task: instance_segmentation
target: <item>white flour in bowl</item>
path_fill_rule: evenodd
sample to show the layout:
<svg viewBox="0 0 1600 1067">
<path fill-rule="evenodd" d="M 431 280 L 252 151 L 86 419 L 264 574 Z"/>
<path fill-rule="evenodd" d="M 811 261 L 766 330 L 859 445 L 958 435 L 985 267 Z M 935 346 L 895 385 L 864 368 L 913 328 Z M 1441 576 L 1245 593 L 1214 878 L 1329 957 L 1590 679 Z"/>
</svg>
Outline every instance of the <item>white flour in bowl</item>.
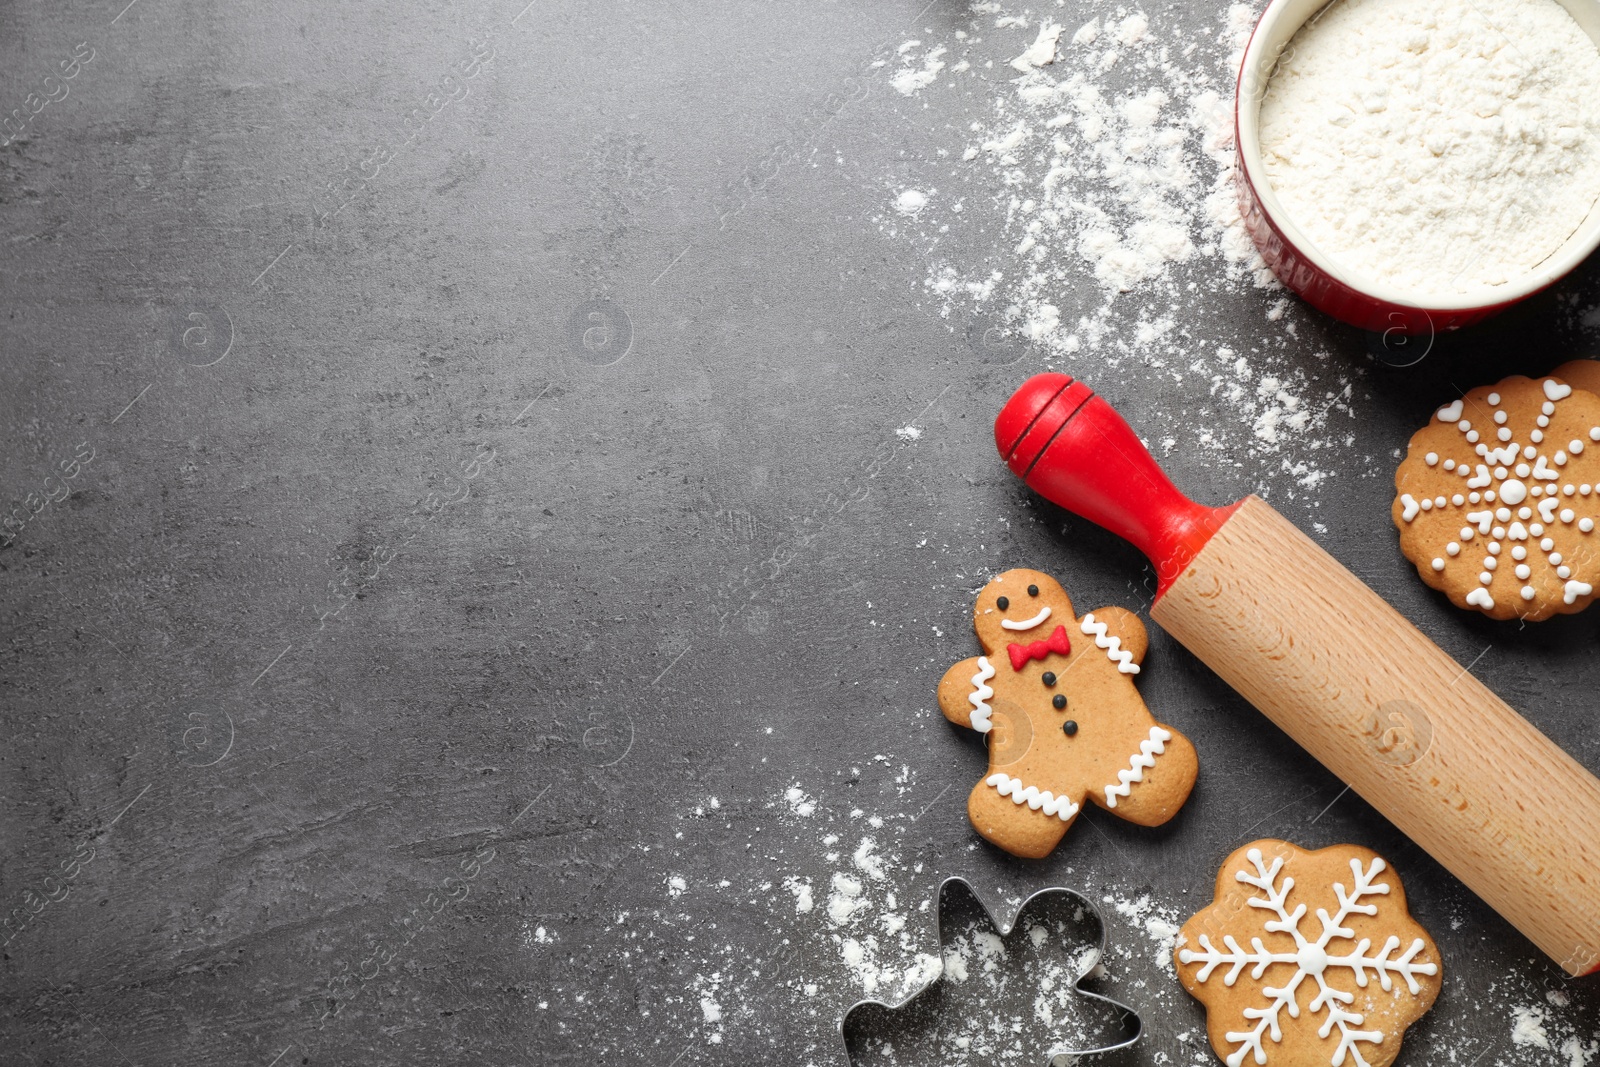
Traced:
<svg viewBox="0 0 1600 1067">
<path fill-rule="evenodd" d="M 1260 139 L 1268 179 L 1287 213 L 1318 248 L 1349 271 L 1420 296 L 1451 297 L 1517 280 L 1558 250 L 1600 196 L 1600 50 L 1555 0 L 1337 0 L 1298 32 L 1277 64 L 1260 108 Z"/>
</svg>

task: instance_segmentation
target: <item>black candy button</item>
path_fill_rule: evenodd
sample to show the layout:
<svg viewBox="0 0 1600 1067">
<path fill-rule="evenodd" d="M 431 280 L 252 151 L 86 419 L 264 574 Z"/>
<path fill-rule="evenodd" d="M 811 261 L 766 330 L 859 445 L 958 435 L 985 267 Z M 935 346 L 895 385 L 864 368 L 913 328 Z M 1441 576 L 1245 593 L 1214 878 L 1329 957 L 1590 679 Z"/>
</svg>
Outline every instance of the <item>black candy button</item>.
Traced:
<svg viewBox="0 0 1600 1067">
<path fill-rule="evenodd" d="M 1066 708 L 1068 703 L 1067 699 L 1064 695 L 1058 694 L 1053 698 L 1052 703 L 1057 710 L 1062 710 Z"/>
<path fill-rule="evenodd" d="M 1039 592 L 1037 585 L 1030 584 L 1027 589 L 1028 594 L 1032 597 L 1036 597 Z"/>
<path fill-rule="evenodd" d="M 1009 598 L 1002 596 L 997 599 L 997 607 L 1002 611 L 1009 609 Z"/>
<path fill-rule="evenodd" d="M 1075 735 L 1078 731 L 1078 724 L 1072 720 L 1067 720 L 1063 725 L 1063 730 L 1066 735 L 1070 737 Z"/>
<path fill-rule="evenodd" d="M 1055 673 L 1050 671 L 1045 671 L 1042 676 L 1042 680 L 1045 685 L 1053 687 L 1056 683 L 1057 677 Z"/>
</svg>

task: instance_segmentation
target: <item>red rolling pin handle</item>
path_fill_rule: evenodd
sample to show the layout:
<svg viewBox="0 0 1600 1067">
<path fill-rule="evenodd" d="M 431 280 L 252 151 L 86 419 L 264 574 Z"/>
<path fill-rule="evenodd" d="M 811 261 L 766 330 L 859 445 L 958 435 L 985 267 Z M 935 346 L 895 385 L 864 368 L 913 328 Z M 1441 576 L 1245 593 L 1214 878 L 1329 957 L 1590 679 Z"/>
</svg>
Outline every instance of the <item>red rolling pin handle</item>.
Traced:
<svg viewBox="0 0 1600 1067">
<path fill-rule="evenodd" d="M 1004 406 L 995 423 L 996 444 L 1012 471 L 1042 496 L 1138 546 L 1157 569 L 1160 594 L 1180 574 L 1239 505 L 1216 508 L 1204 507 L 1187 498 L 1172 484 L 1128 424 L 1102 397 L 1065 374 L 1047 373 L 1031 377 Z"/>
</svg>

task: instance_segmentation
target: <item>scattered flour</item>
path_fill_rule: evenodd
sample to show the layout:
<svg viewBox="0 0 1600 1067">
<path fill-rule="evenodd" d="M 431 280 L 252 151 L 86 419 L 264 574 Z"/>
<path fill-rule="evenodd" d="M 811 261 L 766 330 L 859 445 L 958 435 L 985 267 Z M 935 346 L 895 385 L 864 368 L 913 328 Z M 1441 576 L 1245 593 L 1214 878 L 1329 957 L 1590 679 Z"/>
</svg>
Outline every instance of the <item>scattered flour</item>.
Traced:
<svg viewBox="0 0 1600 1067">
<path fill-rule="evenodd" d="M 1513 1024 L 1511 1038 L 1514 1045 L 1538 1048 L 1548 1050 L 1552 1048 L 1546 1029 L 1548 1018 L 1547 1014 L 1541 1007 L 1534 1005 L 1514 1007 L 1513 1012 Z"/>
<path fill-rule="evenodd" d="M 1453 295 L 1517 280 L 1558 249 L 1600 196 L 1600 51 L 1556 0 L 1338 0 L 1296 35 L 1280 60 L 1261 103 L 1261 143 L 1267 174 L 1285 209 L 1325 253 L 1362 275 L 1416 294 Z"/>
<path fill-rule="evenodd" d="M 905 215 L 914 215 L 921 211 L 928 203 L 928 195 L 916 189 L 906 189 L 899 194 L 895 201 L 896 210 Z"/>
<path fill-rule="evenodd" d="M 1046 23 L 1041 27 L 1033 44 L 1021 55 L 1011 61 L 1011 66 L 1015 69 L 1024 72 L 1053 63 L 1056 57 L 1058 41 L 1063 31 L 1062 26 L 1052 23 Z"/>
<path fill-rule="evenodd" d="M 914 61 L 909 58 L 910 54 L 922 42 L 910 41 L 903 45 L 899 51 L 904 66 L 890 78 L 890 84 L 903 95 L 911 96 L 933 83 L 945 66 L 942 58 L 947 50 L 944 46 L 937 46 L 925 52 L 921 58 L 921 67 L 916 66 Z"/>
<path fill-rule="evenodd" d="M 923 431 L 919 428 L 913 425 L 909 425 L 895 430 L 896 435 L 901 441 L 910 442 L 918 440 L 923 436 Z"/>
<path fill-rule="evenodd" d="M 1303 306 L 1285 299 L 1245 231 L 1236 200 L 1232 132 L 1232 82 L 1256 12 L 1243 3 L 1217 11 L 1213 38 L 1196 40 L 1191 28 L 1127 7 L 1101 12 L 1072 30 L 999 9 L 987 54 L 1002 56 L 1019 73 L 998 81 L 974 34 L 952 36 L 948 53 L 970 67 L 938 91 L 955 93 L 954 84 L 978 87 L 988 109 L 947 147 L 936 150 L 913 188 L 940 187 L 941 197 L 908 214 L 895 202 L 878 223 L 887 234 L 915 239 L 930 264 L 925 286 L 940 315 L 953 320 L 977 318 L 976 335 L 1027 342 L 1048 366 L 1083 374 L 1097 389 L 1150 397 L 1157 388 L 1198 402 L 1159 404 L 1139 415 L 1141 428 L 1176 454 L 1208 453 L 1247 472 L 1250 490 L 1313 503 L 1331 474 L 1324 456 L 1350 448 L 1363 370 L 1298 340 Z M 1212 296 L 1218 285 L 1261 296 L 1262 339 L 1242 352 L 1221 343 L 1239 334 Z"/>
</svg>

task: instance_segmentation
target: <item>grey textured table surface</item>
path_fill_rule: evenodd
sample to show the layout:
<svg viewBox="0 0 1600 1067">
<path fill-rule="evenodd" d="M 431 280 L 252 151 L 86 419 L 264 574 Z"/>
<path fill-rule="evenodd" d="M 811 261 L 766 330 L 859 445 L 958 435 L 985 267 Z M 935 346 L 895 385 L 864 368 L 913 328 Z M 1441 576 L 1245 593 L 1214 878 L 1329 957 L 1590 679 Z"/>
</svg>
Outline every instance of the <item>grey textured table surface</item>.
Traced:
<svg viewBox="0 0 1600 1067">
<path fill-rule="evenodd" d="M 1424 588 L 1398 553 L 1388 514 L 1394 451 L 1455 390 L 1592 352 L 1593 270 L 1488 327 L 1398 356 L 1198 254 L 1152 285 L 1110 294 L 1081 262 L 1047 294 L 1063 319 L 1098 322 L 1076 353 L 1023 341 L 1002 310 L 929 285 L 948 266 L 971 279 L 1018 256 L 995 168 L 961 158 L 1008 85 L 1042 13 L 947 3 L 419 3 L 16 2 L 0 4 L 0 107 L 22 114 L 0 154 L 0 486 L 18 516 L 0 556 L 0 898 L 5 916 L 0 1061 L 9 1064 L 840 1063 L 839 1013 L 936 947 L 929 900 L 944 876 L 965 875 L 1002 914 L 1039 886 L 1065 884 L 1102 903 L 1112 946 L 1098 988 L 1141 1009 L 1148 1033 L 1118 1064 L 1210 1063 L 1200 1013 L 1163 966 L 1162 931 L 1204 904 L 1220 858 L 1252 836 L 1367 844 L 1394 861 L 1448 968 L 1439 1005 L 1408 1037 L 1401 1064 L 1588 1064 L 1600 1039 L 1600 985 L 1566 979 L 1522 938 L 1158 630 L 1140 686 L 1152 709 L 1196 740 L 1202 780 L 1183 814 L 1154 832 L 1088 811 L 1053 858 L 1024 864 L 977 842 L 963 812 L 982 746 L 938 716 L 933 690 L 947 664 L 972 654 L 971 596 L 992 572 L 1028 564 L 1059 574 L 1080 606 L 1148 606 L 1148 571 L 1134 550 L 1030 497 L 993 453 L 992 415 L 1024 376 L 1053 364 L 1097 384 L 1151 440 L 1209 427 L 1227 448 L 1166 447 L 1168 469 L 1199 500 L 1266 494 L 1593 771 L 1597 613 L 1519 629 L 1464 615 Z M 1226 91 L 1220 8 L 1149 8 L 1152 35 Z M 1316 470 L 1250 420 L 1266 369 L 1316 402 Z M 1253 359 L 1241 399 L 1155 350 Z M 1076 3 L 1042 11 L 1071 26 L 1133 10 Z M 1202 193 L 1216 169 L 1192 135 L 1184 149 Z M 925 210 L 898 210 L 906 188 L 933 193 Z M 936 74 L 926 86 L 894 80 L 919 62 Z M 1166 52 L 1127 79 L 1162 76 Z"/>
</svg>

